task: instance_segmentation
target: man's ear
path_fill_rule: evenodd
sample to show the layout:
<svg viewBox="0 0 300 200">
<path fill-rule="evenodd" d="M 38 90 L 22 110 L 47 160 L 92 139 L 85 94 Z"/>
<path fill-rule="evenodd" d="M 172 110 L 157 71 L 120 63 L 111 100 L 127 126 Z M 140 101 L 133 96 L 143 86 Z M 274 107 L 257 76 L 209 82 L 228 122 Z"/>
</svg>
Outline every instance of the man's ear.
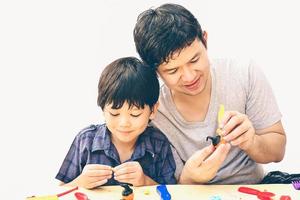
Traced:
<svg viewBox="0 0 300 200">
<path fill-rule="evenodd" d="M 149 119 L 152 120 L 153 120 L 158 110 L 159 102 L 157 102 L 153 107 L 151 111 L 151 113 Z"/>
<path fill-rule="evenodd" d="M 207 50 L 207 43 L 208 35 L 206 31 L 203 31 L 203 41 L 206 48 Z"/>
</svg>

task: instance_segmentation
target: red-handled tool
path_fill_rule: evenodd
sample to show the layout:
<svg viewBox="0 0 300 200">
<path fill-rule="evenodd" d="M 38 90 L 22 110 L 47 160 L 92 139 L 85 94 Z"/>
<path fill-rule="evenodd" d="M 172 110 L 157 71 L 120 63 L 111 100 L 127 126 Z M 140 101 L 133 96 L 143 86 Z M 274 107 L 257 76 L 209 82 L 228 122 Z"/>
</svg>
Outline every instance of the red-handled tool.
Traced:
<svg viewBox="0 0 300 200">
<path fill-rule="evenodd" d="M 238 190 L 240 192 L 248 194 L 256 195 L 258 199 L 265 200 L 271 200 L 271 197 L 275 196 L 275 194 L 271 192 L 265 192 L 265 191 L 263 192 L 259 191 L 259 190 L 247 187 L 239 187 Z"/>
</svg>

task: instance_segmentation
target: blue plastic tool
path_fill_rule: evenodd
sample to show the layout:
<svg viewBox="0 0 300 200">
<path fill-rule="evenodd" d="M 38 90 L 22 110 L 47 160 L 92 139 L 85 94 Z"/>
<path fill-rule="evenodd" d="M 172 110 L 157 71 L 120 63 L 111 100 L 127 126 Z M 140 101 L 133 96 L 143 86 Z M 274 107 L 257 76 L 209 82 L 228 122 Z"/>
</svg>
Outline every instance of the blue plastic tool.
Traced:
<svg viewBox="0 0 300 200">
<path fill-rule="evenodd" d="M 171 200 L 171 196 L 167 189 L 166 185 L 158 185 L 156 188 L 157 193 L 160 195 L 161 199 L 162 200 Z"/>
</svg>

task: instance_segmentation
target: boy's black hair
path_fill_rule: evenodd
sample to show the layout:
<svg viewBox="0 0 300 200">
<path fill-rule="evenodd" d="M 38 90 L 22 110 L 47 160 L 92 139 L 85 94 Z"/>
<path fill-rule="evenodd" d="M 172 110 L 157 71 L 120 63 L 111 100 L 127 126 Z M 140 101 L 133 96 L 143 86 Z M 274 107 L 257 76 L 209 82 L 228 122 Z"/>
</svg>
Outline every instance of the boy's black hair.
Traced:
<svg viewBox="0 0 300 200">
<path fill-rule="evenodd" d="M 137 51 L 143 61 L 156 70 L 159 65 L 165 62 L 168 62 L 175 52 L 179 51 L 188 46 L 197 38 L 206 46 L 206 42 L 203 37 L 202 29 L 198 21 L 191 12 L 182 6 L 175 4 L 165 4 L 155 9 L 149 9 L 141 13 L 138 17 L 134 30 L 134 39 Z"/>
<path fill-rule="evenodd" d="M 155 104 L 158 100 L 159 94 L 159 83 L 156 72 L 151 68 L 138 59 L 134 57 L 124 57 L 114 61 L 105 68 L 102 73 L 98 85 L 98 96 L 97 103 L 103 110 L 106 104 L 112 104 L 112 109 L 118 109 L 122 107 L 125 101 L 129 104 L 129 107 L 136 106 L 143 109 L 146 104 L 152 109 Z"/>
</svg>

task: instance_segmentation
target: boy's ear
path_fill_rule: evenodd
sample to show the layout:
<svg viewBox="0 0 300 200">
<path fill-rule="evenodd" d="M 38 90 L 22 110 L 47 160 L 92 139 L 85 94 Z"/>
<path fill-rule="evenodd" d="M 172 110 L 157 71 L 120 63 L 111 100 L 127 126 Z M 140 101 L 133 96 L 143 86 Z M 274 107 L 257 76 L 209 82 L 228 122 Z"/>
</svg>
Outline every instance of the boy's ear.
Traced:
<svg viewBox="0 0 300 200">
<path fill-rule="evenodd" d="M 152 120 L 153 120 L 158 110 L 159 102 L 158 102 L 153 106 L 149 119 Z"/>
</svg>

